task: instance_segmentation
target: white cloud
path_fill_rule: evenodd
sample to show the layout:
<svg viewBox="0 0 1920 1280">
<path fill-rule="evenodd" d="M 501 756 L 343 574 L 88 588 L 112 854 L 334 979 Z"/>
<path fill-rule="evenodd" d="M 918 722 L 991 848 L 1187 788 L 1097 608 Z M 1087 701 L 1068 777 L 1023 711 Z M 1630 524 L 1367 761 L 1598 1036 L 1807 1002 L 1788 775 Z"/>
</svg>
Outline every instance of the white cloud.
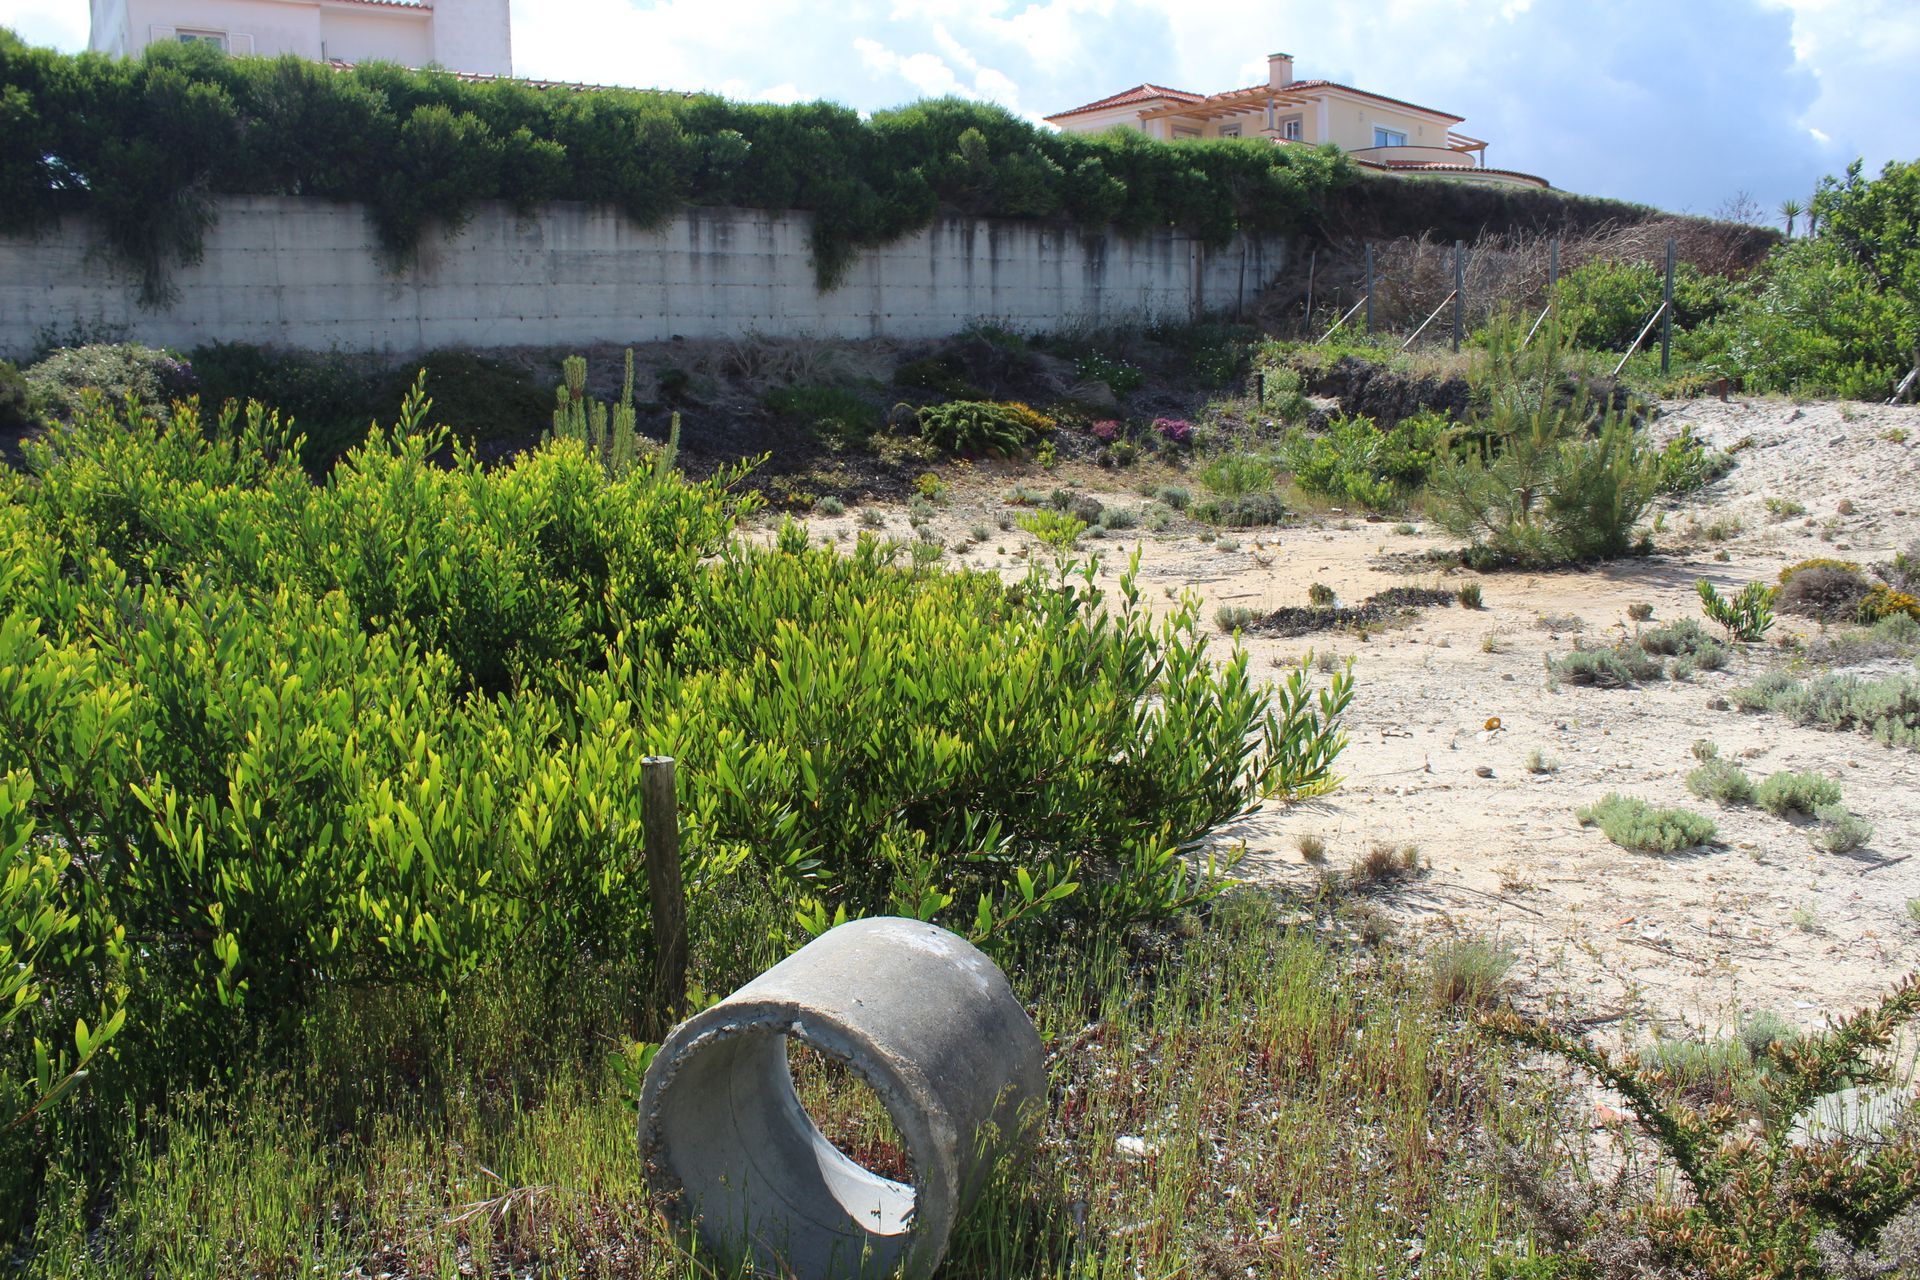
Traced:
<svg viewBox="0 0 1920 1280">
<path fill-rule="evenodd" d="M 79 0 L 0 0 L 0 27 L 8 27 L 29 43 L 53 47 L 69 52 L 77 52 L 87 48 L 90 26 L 88 7 Z"/>
</svg>

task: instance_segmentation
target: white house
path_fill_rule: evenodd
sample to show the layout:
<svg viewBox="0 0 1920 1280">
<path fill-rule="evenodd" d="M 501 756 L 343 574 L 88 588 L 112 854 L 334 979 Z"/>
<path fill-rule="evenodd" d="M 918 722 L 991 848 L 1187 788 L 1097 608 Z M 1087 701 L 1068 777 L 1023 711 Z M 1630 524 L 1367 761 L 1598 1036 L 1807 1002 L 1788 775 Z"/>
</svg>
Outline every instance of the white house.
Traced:
<svg viewBox="0 0 1920 1280">
<path fill-rule="evenodd" d="M 236 55 L 293 55 L 317 61 L 341 63 L 381 60 L 417 68 L 431 64 L 466 74 L 511 76 L 509 0 L 91 0 L 91 49 L 115 55 L 137 55 L 152 43 L 208 41 Z"/>
</svg>

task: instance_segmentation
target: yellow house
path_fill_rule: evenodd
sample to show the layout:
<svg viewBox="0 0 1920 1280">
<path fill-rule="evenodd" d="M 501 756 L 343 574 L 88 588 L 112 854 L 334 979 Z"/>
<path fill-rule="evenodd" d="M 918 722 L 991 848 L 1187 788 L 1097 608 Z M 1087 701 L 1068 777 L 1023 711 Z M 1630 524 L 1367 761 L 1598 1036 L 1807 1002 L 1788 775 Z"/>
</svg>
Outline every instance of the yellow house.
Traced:
<svg viewBox="0 0 1920 1280">
<path fill-rule="evenodd" d="M 1292 55 L 1274 54 L 1269 57 L 1269 80 L 1264 84 L 1206 95 L 1146 83 L 1089 104 L 1046 117 L 1047 121 L 1066 131 L 1096 133 L 1118 126 L 1137 128 L 1151 136 L 1171 141 L 1228 137 L 1267 138 L 1279 144 L 1334 144 L 1369 168 L 1402 173 L 1430 174 L 1491 185 L 1549 187 L 1548 181 L 1535 175 L 1486 166 L 1486 142 L 1455 131 L 1464 118 L 1327 80 L 1296 80 Z"/>
</svg>

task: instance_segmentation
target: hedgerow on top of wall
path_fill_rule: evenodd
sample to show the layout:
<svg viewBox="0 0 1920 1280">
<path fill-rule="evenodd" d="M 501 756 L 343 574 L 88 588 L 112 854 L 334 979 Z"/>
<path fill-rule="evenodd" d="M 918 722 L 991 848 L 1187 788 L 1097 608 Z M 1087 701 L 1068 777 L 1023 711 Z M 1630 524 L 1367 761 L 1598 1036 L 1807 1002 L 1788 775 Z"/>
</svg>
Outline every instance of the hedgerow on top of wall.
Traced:
<svg viewBox="0 0 1920 1280">
<path fill-rule="evenodd" d="M 512 81 L 469 82 L 451 74 L 369 62 L 343 72 L 295 58 L 230 58 L 205 45 L 155 46 L 139 61 L 32 48 L 0 28 L 0 231 L 37 231 L 68 210 L 94 215 L 113 249 L 141 270 L 144 301 L 164 299 L 170 266 L 196 261 L 219 194 L 300 195 L 366 204 L 388 253 L 403 259 L 433 225 L 457 230 L 483 200 L 506 200 L 524 212 L 558 199 L 614 206 L 642 226 L 656 226 L 685 204 L 809 211 L 818 280 L 830 288 L 859 249 L 887 243 L 930 225 L 942 208 L 980 216 L 1051 218 L 1133 234 L 1172 227 L 1217 245 L 1235 234 L 1323 230 L 1333 195 L 1354 186 L 1358 168 L 1337 149 L 1280 148 L 1256 139 L 1165 144 L 1125 129 L 1094 137 L 1045 131 L 997 107 L 943 98 L 861 117 L 828 102 L 783 106 L 729 102 L 716 96 L 613 89 L 584 91 Z M 1505 223 L 1516 207 L 1500 193 L 1448 183 L 1449 221 Z M 1365 183 L 1388 204 L 1403 197 L 1417 210 L 1437 198 L 1414 182 Z M 1575 207 L 1546 192 L 1525 206 L 1529 221 L 1551 221 Z M 1608 205 L 1626 221 L 1645 215 L 1636 206 Z"/>
</svg>

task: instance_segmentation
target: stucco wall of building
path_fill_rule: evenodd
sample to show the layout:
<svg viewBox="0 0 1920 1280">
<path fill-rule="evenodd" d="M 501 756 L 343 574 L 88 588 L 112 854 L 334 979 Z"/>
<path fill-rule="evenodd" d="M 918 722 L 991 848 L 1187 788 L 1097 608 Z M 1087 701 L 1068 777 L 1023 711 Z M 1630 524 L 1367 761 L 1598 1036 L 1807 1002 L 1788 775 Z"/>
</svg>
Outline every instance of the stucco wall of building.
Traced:
<svg viewBox="0 0 1920 1280">
<path fill-rule="evenodd" d="M 1215 250 L 1170 232 L 1129 239 L 1055 223 L 950 218 L 896 243 L 859 253 L 840 286 L 823 293 L 816 285 L 805 214 L 733 209 L 689 208 L 658 229 L 642 229 L 612 210 L 560 203 L 522 220 L 504 205 L 484 207 L 458 235 L 434 238 L 397 270 L 382 258 L 371 222 L 360 207 L 292 197 L 223 197 L 200 262 L 175 270 L 176 300 L 158 310 L 139 307 L 134 273 L 102 249 L 87 221 L 73 217 L 43 238 L 0 237 L 0 354 L 28 355 L 42 331 L 113 330 L 148 344 L 185 348 L 217 339 L 323 351 L 332 347 L 410 354 L 447 346 L 563 345 L 736 335 L 922 338 L 946 335 L 980 319 L 1029 330 L 1190 318 L 1247 305 L 1288 266 L 1289 246 L 1279 238 L 1245 239 Z"/>
</svg>

